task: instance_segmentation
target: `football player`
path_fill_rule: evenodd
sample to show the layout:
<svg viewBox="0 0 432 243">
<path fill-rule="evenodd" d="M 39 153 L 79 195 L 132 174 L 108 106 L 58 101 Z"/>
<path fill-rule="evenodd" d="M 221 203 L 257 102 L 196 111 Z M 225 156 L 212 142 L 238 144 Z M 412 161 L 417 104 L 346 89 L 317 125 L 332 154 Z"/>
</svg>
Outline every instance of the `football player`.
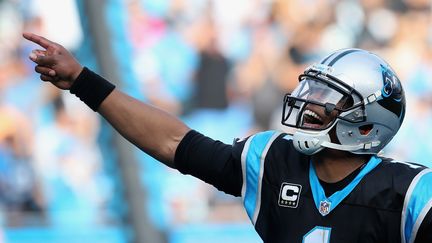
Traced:
<svg viewBox="0 0 432 243">
<path fill-rule="evenodd" d="M 157 108 L 137 100 L 116 89 L 111 83 L 87 68 L 81 66 L 63 46 L 31 33 L 25 33 L 23 37 L 39 45 L 44 49 L 32 51 L 29 58 L 37 64 L 35 69 L 43 81 L 48 81 L 59 88 L 69 90 L 94 110 L 98 112 L 128 140 L 153 157 L 185 174 L 191 174 L 227 193 L 242 198 L 245 210 L 260 237 L 266 242 L 333 242 L 432 242 L 432 170 L 416 164 L 395 161 L 378 155 L 399 130 L 405 115 L 405 95 L 400 81 L 392 68 L 380 57 L 368 51 L 359 49 L 347 49 L 336 51 L 306 69 L 299 77 L 298 87 L 284 98 L 282 124 L 289 128 L 286 132 L 276 131 L 261 132 L 244 139 L 237 140 L 231 145 L 216 141 L 188 127 L 178 119 Z"/>
</svg>

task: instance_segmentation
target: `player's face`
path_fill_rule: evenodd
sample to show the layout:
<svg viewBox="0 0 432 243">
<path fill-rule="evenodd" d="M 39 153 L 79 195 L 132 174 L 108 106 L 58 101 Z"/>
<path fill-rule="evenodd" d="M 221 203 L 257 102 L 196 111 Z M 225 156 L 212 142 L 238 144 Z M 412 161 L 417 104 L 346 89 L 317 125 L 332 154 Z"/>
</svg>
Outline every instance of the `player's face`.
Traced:
<svg viewBox="0 0 432 243">
<path fill-rule="evenodd" d="M 344 91 L 341 87 L 337 87 L 333 84 L 310 78 L 306 78 L 301 81 L 292 94 L 286 96 L 284 102 L 283 120 L 282 123 L 288 126 L 293 126 L 298 128 L 316 130 L 323 130 L 331 126 L 338 116 L 341 109 L 347 108 L 353 105 L 352 98 L 348 98 L 348 92 Z"/>
<path fill-rule="evenodd" d="M 341 97 L 336 104 L 328 103 L 331 107 L 333 104 L 336 109 L 327 109 L 325 107 L 311 103 L 307 104 L 303 113 L 302 126 L 305 128 L 320 129 L 324 129 L 328 127 L 336 118 L 340 113 L 337 109 L 342 109 L 350 106 L 353 103 L 349 101 L 351 100 L 345 97 Z M 316 101 L 325 100 L 327 95 L 325 90 L 316 90 L 311 92 L 308 98 Z"/>
<path fill-rule="evenodd" d="M 320 129 L 324 129 L 337 117 L 338 113 L 336 110 L 334 110 L 328 114 L 328 113 L 325 112 L 325 108 L 324 107 L 313 104 L 308 104 L 305 109 L 305 110 L 303 114 L 303 119 L 302 126 L 306 128 Z"/>
</svg>

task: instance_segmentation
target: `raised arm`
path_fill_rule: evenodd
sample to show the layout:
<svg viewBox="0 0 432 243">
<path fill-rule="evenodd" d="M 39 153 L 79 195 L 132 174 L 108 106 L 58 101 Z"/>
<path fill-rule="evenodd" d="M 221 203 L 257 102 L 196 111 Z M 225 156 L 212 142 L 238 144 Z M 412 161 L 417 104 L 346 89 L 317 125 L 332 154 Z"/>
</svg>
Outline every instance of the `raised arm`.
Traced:
<svg viewBox="0 0 432 243">
<path fill-rule="evenodd" d="M 178 145 L 184 136 L 190 129 L 180 120 L 164 111 L 135 99 L 116 89 L 110 89 L 110 84 L 105 80 L 80 65 L 80 63 L 62 46 L 43 37 L 30 33 L 24 33 L 23 37 L 41 46 L 44 50 L 33 50 L 30 55 L 30 59 L 37 64 L 35 71 L 40 74 L 41 80 L 50 82 L 57 87 L 64 90 L 70 90 L 75 94 L 93 109 L 101 114 L 120 134 L 139 148 L 170 167 L 174 167 L 174 156 Z"/>
<path fill-rule="evenodd" d="M 173 161 L 176 149 L 181 140 L 190 129 L 183 123 L 175 117 L 157 108 L 139 101 L 115 89 L 101 104 L 98 112 L 124 137 L 142 150 L 169 166 L 174 167 Z"/>
</svg>

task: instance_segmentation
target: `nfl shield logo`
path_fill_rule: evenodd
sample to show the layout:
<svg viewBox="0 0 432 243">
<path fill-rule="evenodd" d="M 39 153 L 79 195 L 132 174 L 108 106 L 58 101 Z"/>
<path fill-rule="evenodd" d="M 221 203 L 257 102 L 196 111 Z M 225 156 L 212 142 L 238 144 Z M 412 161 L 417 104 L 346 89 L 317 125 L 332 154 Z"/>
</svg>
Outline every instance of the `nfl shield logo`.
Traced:
<svg viewBox="0 0 432 243">
<path fill-rule="evenodd" d="M 331 202 L 330 204 L 330 202 L 325 200 L 326 201 L 321 201 L 320 204 L 319 211 L 323 216 L 327 215 L 330 211 Z"/>
</svg>

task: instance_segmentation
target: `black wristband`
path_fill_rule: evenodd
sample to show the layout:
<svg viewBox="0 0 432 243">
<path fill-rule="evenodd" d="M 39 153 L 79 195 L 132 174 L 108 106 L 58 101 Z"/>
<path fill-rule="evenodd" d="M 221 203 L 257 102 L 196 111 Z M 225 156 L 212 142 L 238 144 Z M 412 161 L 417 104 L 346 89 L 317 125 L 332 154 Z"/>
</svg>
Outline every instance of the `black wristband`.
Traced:
<svg viewBox="0 0 432 243">
<path fill-rule="evenodd" d="M 70 93 L 74 94 L 94 111 L 97 111 L 100 105 L 107 96 L 114 90 L 115 86 L 111 83 L 102 77 L 88 69 L 89 68 L 84 67 L 80 74 L 74 82 L 70 89 Z"/>
</svg>

